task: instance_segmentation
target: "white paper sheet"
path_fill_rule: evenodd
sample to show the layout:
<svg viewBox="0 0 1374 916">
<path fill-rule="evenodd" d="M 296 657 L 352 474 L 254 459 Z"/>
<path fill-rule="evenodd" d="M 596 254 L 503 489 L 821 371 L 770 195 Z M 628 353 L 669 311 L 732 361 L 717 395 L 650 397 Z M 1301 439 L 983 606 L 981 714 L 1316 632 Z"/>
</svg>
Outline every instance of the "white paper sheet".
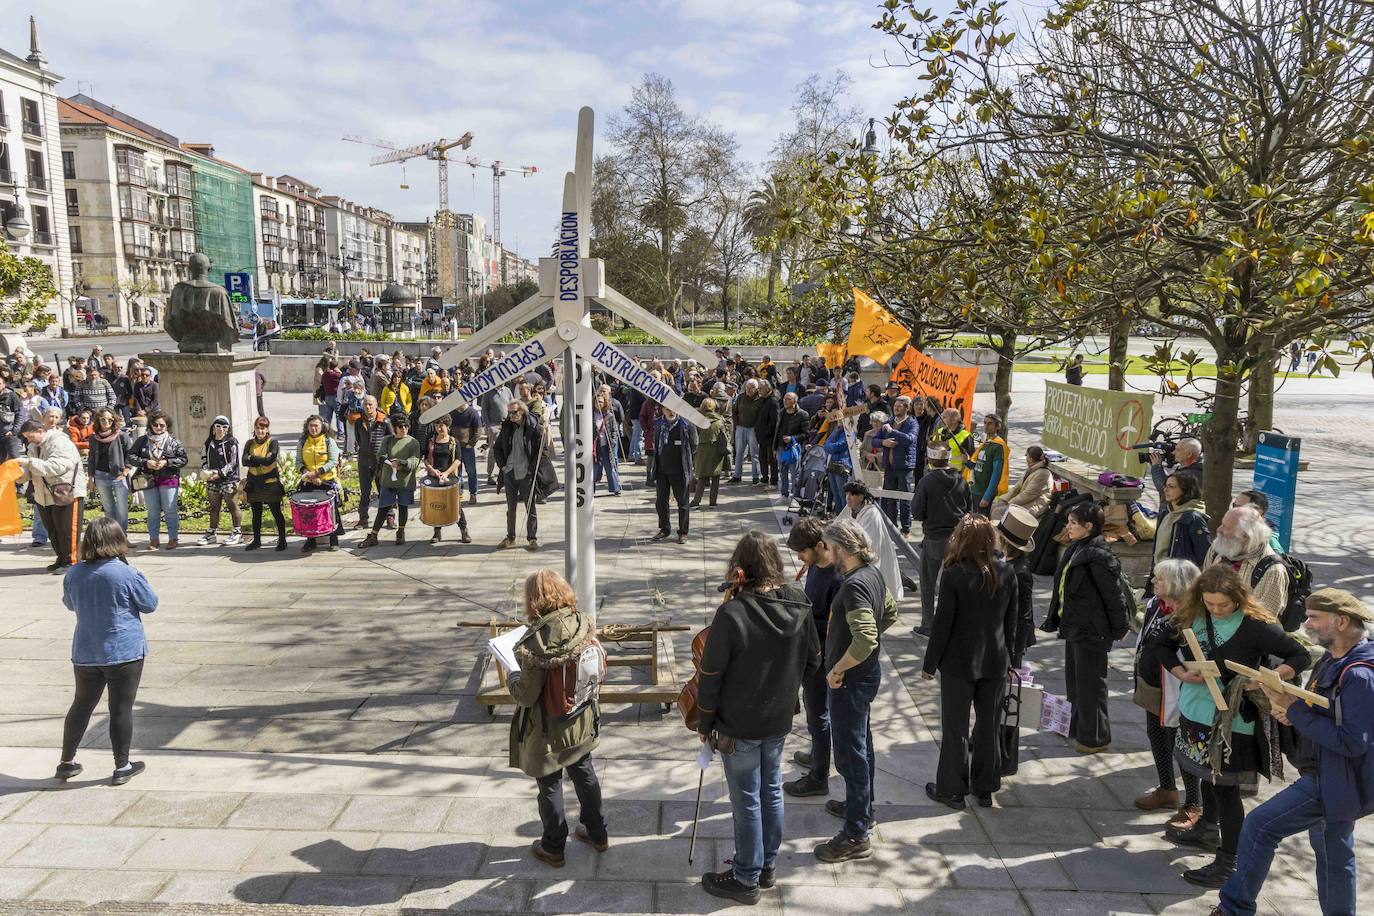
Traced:
<svg viewBox="0 0 1374 916">
<path fill-rule="evenodd" d="M 507 673 L 519 672 L 520 668 L 514 654 L 515 645 L 527 634 L 528 627 L 522 626 L 509 630 L 489 639 L 487 645 L 489 650 L 498 662 Z"/>
<path fill-rule="evenodd" d="M 714 755 L 714 751 L 708 742 L 702 741 L 697 760 L 700 769 L 705 770 L 709 768 Z"/>
</svg>

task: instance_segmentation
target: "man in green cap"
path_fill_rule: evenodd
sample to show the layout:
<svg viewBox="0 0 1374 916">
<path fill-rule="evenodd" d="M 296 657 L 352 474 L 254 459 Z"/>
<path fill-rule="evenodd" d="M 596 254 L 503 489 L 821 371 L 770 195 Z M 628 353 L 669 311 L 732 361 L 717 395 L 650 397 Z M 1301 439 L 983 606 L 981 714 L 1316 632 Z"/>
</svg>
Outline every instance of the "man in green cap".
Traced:
<svg viewBox="0 0 1374 916">
<path fill-rule="evenodd" d="M 1308 597 L 1305 629 L 1326 651 L 1313 670 L 1306 688 L 1328 698 L 1331 707 L 1326 710 L 1288 694 L 1264 688 L 1274 718 L 1293 727 L 1297 745 L 1291 759 L 1301 778 L 1247 815 L 1238 842 L 1236 872 L 1221 889 L 1219 902 L 1211 916 L 1252 916 L 1279 843 L 1286 837 L 1306 830 L 1316 858 L 1315 876 L 1322 914 L 1355 914 L 1357 877 L 1353 834 L 1354 822 L 1374 810 L 1374 644 L 1365 635 L 1374 613 L 1350 592 L 1324 587 Z"/>
</svg>

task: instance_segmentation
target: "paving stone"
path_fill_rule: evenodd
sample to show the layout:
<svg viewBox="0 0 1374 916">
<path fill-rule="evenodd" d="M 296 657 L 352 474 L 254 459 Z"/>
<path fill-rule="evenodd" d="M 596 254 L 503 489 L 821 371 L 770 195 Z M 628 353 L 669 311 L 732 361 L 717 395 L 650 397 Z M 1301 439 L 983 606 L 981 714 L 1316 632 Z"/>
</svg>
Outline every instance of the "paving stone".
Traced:
<svg viewBox="0 0 1374 916">
<path fill-rule="evenodd" d="M 870 858 L 847 861 L 834 866 L 836 882 L 841 885 L 855 887 L 913 888 L 932 887 L 950 887 L 954 885 L 949 861 L 934 848 L 924 849 L 918 846 L 885 842 L 880 839 L 873 846 Z M 810 860 L 801 864 L 802 872 L 818 871 L 819 862 L 814 855 L 815 841 L 807 845 L 806 852 Z M 913 849 L 922 849 L 922 854 L 913 854 Z M 805 883 L 822 883 L 813 879 Z"/>
<path fill-rule="evenodd" d="M 263 840 L 263 835 L 258 831 L 200 828 L 162 828 L 127 860 L 130 867 L 157 868 L 176 870 L 237 870 Z"/>
<path fill-rule="evenodd" d="M 780 889 L 784 912 L 788 914 L 815 914 L 821 916 L 832 914 L 853 914 L 896 913 L 902 911 L 903 903 L 901 893 L 896 889 L 876 887 L 834 887 L 803 885 L 784 885 Z"/>
<path fill-rule="evenodd" d="M 122 868 L 118 870 L 92 869 L 71 869 L 54 871 L 49 879 L 29 894 L 28 900 L 52 900 L 77 902 L 88 905 L 120 901 L 144 902 L 152 900 L 172 876 L 166 872 L 129 870 Z"/>
<path fill-rule="evenodd" d="M 1001 860 L 1016 887 L 1020 889 L 1073 889 L 1075 885 L 1059 863 L 1053 850 L 1046 846 L 1017 844 L 1003 844 L 995 847 L 995 853 Z"/>
<path fill-rule="evenodd" d="M 243 793 L 215 793 L 145 792 L 115 820 L 116 824 L 128 826 L 185 827 L 215 827 L 223 823 L 228 816 L 247 796 Z"/>
<path fill-rule="evenodd" d="M 438 831 L 453 802 L 451 798 L 383 796 L 355 796 L 334 824 L 336 830 L 399 831 Z"/>
<path fill-rule="evenodd" d="M 1127 892 L 1185 893 L 1193 887 L 1181 879 L 1182 871 L 1193 865 L 1183 863 L 1191 851 L 1178 849 L 1160 850 L 1147 845 L 1123 843 L 1119 846 L 1091 846 L 1070 851 L 1059 850 L 1057 860 L 1079 890 Z"/>
<path fill-rule="evenodd" d="M 1097 834 L 1076 810 L 1058 808 L 1013 807 L 1015 808 L 973 809 L 969 813 L 975 816 L 993 844 L 1023 842 L 1030 840 L 1057 848 L 1072 848 L 1090 845 L 1097 841 Z"/>
<path fill-rule="evenodd" d="M 268 904 L 280 901 L 292 877 L 288 874 L 256 874 L 237 872 L 191 872 L 177 872 L 153 899 L 158 902 L 170 903 L 224 904 L 245 903 Z"/>
<path fill-rule="evenodd" d="M 1017 891 L 954 889 L 903 889 L 901 893 L 904 906 L 902 912 L 918 914 L 922 916 L 970 916 L 974 914 L 996 914 L 1000 916 L 1021 916 L 1029 911 Z M 1108 911 L 1100 911 L 1099 916 Z"/>
<path fill-rule="evenodd" d="M 1100 916 L 1108 912 L 1115 916 L 1153 916 L 1154 911 L 1140 894 L 1113 893 L 1078 893 L 1059 891 L 1025 891 L 1022 896 L 1030 908 L 1032 916 Z"/>
<path fill-rule="evenodd" d="M 278 719 L 269 723 L 248 741 L 243 749 L 256 752 L 273 753 L 373 753 L 385 746 L 401 746 L 415 725 L 409 722 L 337 722 L 326 719 Z"/>
<path fill-rule="evenodd" d="M 355 907 L 398 903 L 410 889 L 413 879 L 382 876 L 368 876 L 362 877 L 323 875 L 301 875 L 292 879 L 280 902 L 297 905 Z"/>
<path fill-rule="evenodd" d="M 445 834 L 427 833 L 384 833 L 367 855 L 361 873 L 369 875 L 426 876 L 475 876 L 485 854 L 485 844 L 473 839 Z"/>
<path fill-rule="evenodd" d="M 730 901 L 707 894 L 702 887 L 699 876 L 695 881 L 680 883 L 660 882 L 656 884 L 656 913 L 696 914 L 709 913 L 718 916 L 722 914 L 779 914 L 783 912 L 782 898 L 778 891 L 763 891 L 756 905 L 734 904 Z"/>
<path fill-rule="evenodd" d="M 517 878 L 534 879 L 548 878 L 552 872 L 569 879 L 591 879 L 595 872 L 600 854 L 588 846 L 570 838 L 565 847 L 565 866 L 556 870 L 534 857 L 531 850 L 533 840 L 515 840 L 497 836 L 486 846 L 484 858 L 478 870 L 478 877 L 513 879 Z"/>
<path fill-rule="evenodd" d="M 400 903 L 406 912 L 433 910 L 443 910 L 473 912 L 524 912 L 530 892 L 530 882 L 499 879 L 459 879 L 419 877 Z"/>
<path fill-rule="evenodd" d="M 368 854 L 380 837 L 376 832 L 354 833 L 275 830 L 259 834 L 260 842 L 243 863 L 243 869 L 260 872 L 315 872 L 327 874 L 355 875 L 360 873 Z"/>
<path fill-rule="evenodd" d="M 534 881 L 527 907 L 533 912 L 548 913 L 647 913 L 652 912 L 654 904 L 654 885 L 642 882 L 607 882 L 565 879 Z"/>
<path fill-rule="evenodd" d="M 275 794 L 250 794 L 228 817 L 225 823 L 228 827 L 293 829 L 299 830 L 322 829 L 329 827 L 347 804 L 348 796 L 336 795 Z"/>
<path fill-rule="evenodd" d="M 21 899 L 50 875 L 50 871 L 40 868 L 14 868 L 0 867 L 0 901 Z"/>
<path fill-rule="evenodd" d="M 50 868 L 112 868 L 120 865 L 156 832 L 153 828 L 140 827 L 72 826 L 65 825 L 42 828 L 38 825 L 0 824 L 0 843 L 4 842 L 5 829 L 36 827 L 42 830 L 21 849 L 7 857 L 7 864 L 19 866 L 38 866 Z"/>
<path fill-rule="evenodd" d="M 12 823 L 73 824 L 109 824 L 139 799 L 139 792 L 110 792 L 101 787 L 88 787 L 56 789 L 39 793 L 20 809 L 12 813 L 7 820 Z"/>
</svg>

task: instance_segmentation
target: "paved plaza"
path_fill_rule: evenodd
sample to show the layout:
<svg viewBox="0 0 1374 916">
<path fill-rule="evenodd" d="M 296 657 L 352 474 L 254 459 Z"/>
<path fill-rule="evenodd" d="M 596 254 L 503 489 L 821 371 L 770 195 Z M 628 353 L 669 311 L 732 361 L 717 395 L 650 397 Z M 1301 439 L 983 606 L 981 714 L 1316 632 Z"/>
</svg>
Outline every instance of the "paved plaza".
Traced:
<svg viewBox="0 0 1374 916">
<path fill-rule="evenodd" d="M 686 860 L 697 781 L 696 741 L 674 709 L 607 706 L 597 758 L 613 843 L 606 854 L 570 842 L 565 869 L 550 869 L 527 853 L 539 830 L 532 781 L 506 765 L 509 714 L 490 715 L 474 698 L 481 631 L 454 624 L 520 615 L 518 583 L 535 566 L 562 568 L 562 499 L 541 507 L 541 551 L 494 549 L 504 532 L 504 505 L 488 490 L 469 514 L 474 544 L 432 546 L 414 521 L 409 546 L 355 550 L 362 532 L 351 532 L 338 553 L 282 553 L 187 547 L 132 556 L 160 594 L 161 607 L 146 623 L 152 646 L 138 700 L 134 747 L 149 769 L 127 786 L 110 788 L 103 716 L 94 720 L 80 756 L 87 772 L 63 787 L 50 780 L 72 688 L 69 649 L 72 619 L 60 602 L 61 582 L 41 570 L 51 556 L 5 538 L 0 556 L 0 913 L 49 912 L 426 912 L 720 912 L 730 906 L 700 890 L 700 873 L 719 869 L 732 850 L 730 818 L 720 766 L 708 771 L 694 865 Z M 839 827 L 817 798 L 788 799 L 778 890 L 764 892 L 758 911 L 827 914 L 1203 914 L 1216 898 L 1184 883 L 1179 873 L 1206 860 L 1162 839 L 1162 815 L 1136 812 L 1130 799 L 1154 784 L 1142 713 L 1129 699 L 1129 649 L 1114 652 L 1112 682 L 1113 750 L 1085 759 L 1055 734 L 1025 734 L 1020 772 L 1006 781 L 994 808 L 956 813 L 925 798 L 938 752 L 938 685 L 918 680 L 923 642 L 910 637 L 916 602 L 907 600 L 899 629 L 885 638 L 884 677 L 872 724 L 878 753 L 876 843 L 872 859 L 833 866 L 817 862 L 810 850 Z M 777 499 L 749 486 L 723 487 L 720 508 L 694 513 L 688 545 L 648 542 L 656 528 L 641 469 L 626 466 L 627 494 L 597 502 L 598 565 L 603 622 L 666 620 L 696 629 L 709 621 L 726 556 L 738 535 L 751 528 L 783 532 Z M 1287 383 L 1280 394 L 1277 426 L 1301 437 L 1311 468 L 1300 482 L 1296 553 L 1311 562 L 1319 583 L 1374 595 L 1366 532 L 1374 520 L 1368 430 L 1374 417 L 1374 383 L 1367 378 Z M 1284 844 L 1261 901 L 1267 916 L 1317 912 L 1312 854 L 1301 836 Z M 1017 379 L 1011 441 L 1014 453 L 1036 440 L 1042 379 L 1025 374 Z M 1062 648 L 1044 636 L 1029 656 L 1051 690 L 1062 693 Z M 267 404 L 281 430 L 297 426 L 308 398 L 279 394 Z M 691 633 L 678 633 L 677 657 L 685 675 Z M 799 716 L 787 752 L 805 747 L 805 719 Z M 1365 868 L 1360 893 L 1374 900 L 1374 870 Z M 1356 828 L 1362 845 L 1374 837 L 1366 820 Z"/>
</svg>

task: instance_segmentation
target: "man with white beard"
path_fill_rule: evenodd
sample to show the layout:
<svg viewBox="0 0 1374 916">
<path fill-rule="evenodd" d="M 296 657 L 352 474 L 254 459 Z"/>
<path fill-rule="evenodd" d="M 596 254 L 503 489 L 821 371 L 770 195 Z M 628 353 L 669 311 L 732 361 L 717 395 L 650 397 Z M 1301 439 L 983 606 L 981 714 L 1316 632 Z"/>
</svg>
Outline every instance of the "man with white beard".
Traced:
<svg viewBox="0 0 1374 916">
<path fill-rule="evenodd" d="M 1228 563 L 1239 572 L 1242 581 L 1251 586 L 1257 600 L 1274 616 L 1280 619 L 1288 601 L 1288 574 L 1286 565 L 1270 546 L 1271 530 L 1254 506 L 1246 505 L 1229 510 L 1224 516 L 1204 562 L 1204 568 L 1219 563 Z M 1275 557 L 1258 581 L 1254 579 L 1255 569 L 1267 557 Z"/>
</svg>

